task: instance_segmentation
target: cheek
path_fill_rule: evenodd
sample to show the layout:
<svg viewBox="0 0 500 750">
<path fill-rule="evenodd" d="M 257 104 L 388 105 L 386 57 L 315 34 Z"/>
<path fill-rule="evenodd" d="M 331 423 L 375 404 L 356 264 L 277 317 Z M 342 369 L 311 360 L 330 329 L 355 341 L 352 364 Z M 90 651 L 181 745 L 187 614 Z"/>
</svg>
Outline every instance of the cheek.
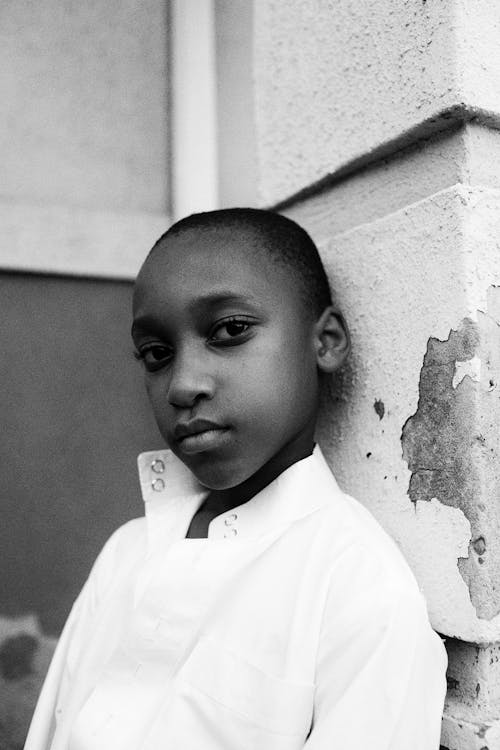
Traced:
<svg viewBox="0 0 500 750">
<path fill-rule="evenodd" d="M 165 425 L 169 418 L 169 404 L 166 395 L 168 389 L 168 385 L 164 378 L 157 376 L 156 377 L 146 376 L 145 382 L 147 395 L 155 418 L 160 428 Z"/>
<path fill-rule="evenodd" d="M 153 408 L 154 409 L 158 396 L 158 383 L 154 382 L 150 376 L 145 376 L 145 382 L 146 392 L 149 400 Z"/>
<path fill-rule="evenodd" d="M 262 364 L 262 371 L 267 373 L 268 378 L 283 384 L 289 389 L 304 388 L 310 378 L 316 371 L 316 364 L 314 352 L 311 344 L 302 337 L 289 332 L 288 337 L 280 341 L 277 345 L 271 348 Z"/>
<path fill-rule="evenodd" d="M 291 407 L 296 411 L 308 410 L 315 398 L 317 386 L 317 371 L 314 353 L 306 341 L 284 341 L 280 339 L 258 349 L 254 352 L 252 357 L 246 358 L 240 362 L 232 384 L 233 397 L 240 400 L 242 410 L 262 419 L 263 414 L 267 422 L 274 417 L 270 412 L 284 412 L 283 417 Z"/>
</svg>

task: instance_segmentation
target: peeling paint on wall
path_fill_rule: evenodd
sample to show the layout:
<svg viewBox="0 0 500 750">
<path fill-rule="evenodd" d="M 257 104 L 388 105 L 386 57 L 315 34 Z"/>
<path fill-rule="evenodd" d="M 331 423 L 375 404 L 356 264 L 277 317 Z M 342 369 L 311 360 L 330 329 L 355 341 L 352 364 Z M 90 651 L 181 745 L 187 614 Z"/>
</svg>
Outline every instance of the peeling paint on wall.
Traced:
<svg viewBox="0 0 500 750">
<path fill-rule="evenodd" d="M 404 425 L 401 438 L 404 458 L 411 472 L 408 494 L 412 502 L 437 500 L 441 503 L 461 509 L 471 524 L 472 533 L 468 557 L 458 559 L 458 568 L 469 589 L 471 601 L 479 618 L 490 620 L 500 612 L 500 523 L 496 506 L 500 487 L 499 434 L 500 406 L 500 391 L 498 387 L 500 368 L 500 287 L 491 287 L 488 291 L 486 312 L 478 311 L 477 322 L 466 317 L 458 329 L 450 331 L 447 340 L 429 339 L 420 375 L 418 408 Z"/>
<path fill-rule="evenodd" d="M 471 360 L 479 344 L 479 334 L 475 322 L 466 319 L 459 330 L 451 332 L 446 342 L 430 337 L 420 376 L 418 409 L 405 423 L 402 433 L 403 456 L 412 472 L 409 487 L 409 496 L 414 503 L 420 500 L 429 500 L 436 496 L 443 503 L 465 509 L 475 494 L 477 479 L 471 465 L 469 438 L 472 432 L 474 415 L 470 406 L 472 385 L 467 375 L 457 387 L 453 388 L 456 363 Z"/>
<path fill-rule="evenodd" d="M 376 399 L 374 403 L 374 408 L 380 420 L 384 417 L 385 411 L 385 406 L 383 401 L 379 399 Z"/>
<path fill-rule="evenodd" d="M 480 376 L 481 362 L 478 356 L 476 355 L 469 360 L 461 361 L 459 360 L 455 362 L 455 370 L 452 382 L 452 387 L 455 389 L 462 381 L 466 375 L 476 382 L 480 382 Z"/>
</svg>

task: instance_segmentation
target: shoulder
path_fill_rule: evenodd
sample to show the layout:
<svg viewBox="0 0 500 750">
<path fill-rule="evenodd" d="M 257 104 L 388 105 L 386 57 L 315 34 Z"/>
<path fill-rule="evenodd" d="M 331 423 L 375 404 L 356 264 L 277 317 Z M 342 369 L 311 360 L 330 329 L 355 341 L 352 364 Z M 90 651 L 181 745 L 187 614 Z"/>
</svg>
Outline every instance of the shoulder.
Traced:
<svg viewBox="0 0 500 750">
<path fill-rule="evenodd" d="M 144 519 L 139 518 L 125 523 L 110 536 L 100 551 L 82 588 L 73 605 L 60 640 L 61 645 L 64 641 L 64 657 L 72 671 L 78 659 L 88 643 L 94 627 L 94 619 L 104 603 L 111 601 L 117 584 L 126 579 L 127 573 L 131 565 L 135 566 L 141 555 L 141 549 L 145 549 L 146 528 Z"/>
<path fill-rule="evenodd" d="M 401 551 L 395 542 L 367 508 L 360 502 L 342 490 L 339 486 L 322 452 L 318 450 L 314 455 L 314 460 L 309 465 L 312 473 L 306 478 L 310 481 L 303 492 L 314 491 L 316 510 L 310 520 L 319 545 L 330 558 L 324 562 L 333 566 L 339 565 L 342 559 L 354 569 L 365 569 L 369 579 L 383 581 L 388 587 L 401 585 L 406 588 L 416 586 L 415 580 Z"/>
<path fill-rule="evenodd" d="M 343 495 L 341 509 L 334 512 L 329 507 L 321 511 L 321 525 L 333 534 L 337 533 L 338 553 L 329 559 L 329 576 L 322 620 L 322 642 L 341 644 L 347 649 L 353 644 L 368 653 L 384 644 L 390 651 L 401 639 L 401 646 L 419 643 L 426 644 L 424 648 L 441 660 L 442 645 L 438 636 L 434 633 L 429 620 L 426 601 L 415 577 L 398 546 L 366 508 L 349 496 Z"/>
<path fill-rule="evenodd" d="M 117 574 L 124 572 L 124 564 L 128 568 L 140 560 L 145 553 L 146 545 L 146 518 L 136 518 L 125 523 L 112 533 L 102 548 L 95 561 L 90 573 L 88 583 L 101 594 L 109 587 L 116 578 Z"/>
<path fill-rule="evenodd" d="M 374 568 L 374 573 L 380 575 L 383 571 L 387 584 L 392 587 L 418 588 L 416 580 L 399 546 L 382 525 L 360 501 L 342 492 L 345 533 L 352 539 L 352 544 L 361 558 L 368 558 Z"/>
<path fill-rule="evenodd" d="M 402 725 L 411 726 L 410 736 L 413 731 L 424 731 L 438 735 L 446 684 L 447 655 L 441 639 L 431 626 L 424 597 L 413 574 L 398 547 L 371 514 L 353 498 L 342 493 L 332 498 L 332 507 L 325 505 L 318 514 L 318 523 L 335 542 L 337 554 L 330 556 L 329 574 L 323 606 L 316 658 L 316 691 L 317 715 L 335 717 L 337 730 L 355 715 L 360 704 L 368 705 L 372 721 L 367 720 L 366 726 L 379 727 L 379 717 L 383 716 L 391 735 Z"/>
<path fill-rule="evenodd" d="M 366 610 L 371 607 L 374 612 L 390 611 L 396 601 L 409 599 L 417 608 L 422 606 L 423 598 L 416 580 L 399 547 L 367 508 L 340 488 L 325 460 L 318 462 L 314 485 L 317 494 L 318 510 L 310 516 L 309 545 L 321 559 L 322 573 L 328 577 L 329 599 L 334 609 L 345 608 L 351 605 Z"/>
<path fill-rule="evenodd" d="M 324 504 L 316 515 L 316 524 L 323 541 L 322 546 L 327 552 L 328 581 L 324 612 L 324 632 L 329 637 L 336 632 L 349 640 L 358 632 L 360 636 L 378 639 L 385 633 L 406 632 L 406 636 L 420 632 L 434 635 L 429 622 L 426 602 L 413 573 L 398 546 L 372 514 L 358 501 L 340 490 L 333 478 L 330 501 Z"/>
<path fill-rule="evenodd" d="M 103 560 L 108 561 L 121 551 L 125 547 L 130 550 L 131 545 L 133 550 L 139 548 L 145 543 L 146 535 L 146 519 L 143 517 L 133 519 L 125 523 L 113 532 L 104 545 L 96 561 Z"/>
</svg>

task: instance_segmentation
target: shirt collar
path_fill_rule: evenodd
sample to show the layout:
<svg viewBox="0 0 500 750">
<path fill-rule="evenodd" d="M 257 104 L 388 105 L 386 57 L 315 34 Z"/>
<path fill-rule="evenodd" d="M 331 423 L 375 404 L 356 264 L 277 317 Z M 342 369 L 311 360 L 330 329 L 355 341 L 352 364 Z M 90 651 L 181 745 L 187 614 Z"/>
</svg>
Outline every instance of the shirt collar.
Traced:
<svg viewBox="0 0 500 750">
<path fill-rule="evenodd" d="M 260 536 L 290 523 L 315 511 L 342 494 L 327 464 L 320 447 L 316 445 L 311 455 L 293 464 L 260 492 L 245 503 L 213 518 L 208 531 L 208 539 L 232 539 Z M 165 542 L 165 534 L 174 539 L 184 538 L 194 513 L 200 506 L 208 492 L 196 479 L 187 467 L 168 449 L 139 454 L 138 462 L 140 481 L 148 525 L 148 534 L 152 544 L 158 536 Z"/>
</svg>

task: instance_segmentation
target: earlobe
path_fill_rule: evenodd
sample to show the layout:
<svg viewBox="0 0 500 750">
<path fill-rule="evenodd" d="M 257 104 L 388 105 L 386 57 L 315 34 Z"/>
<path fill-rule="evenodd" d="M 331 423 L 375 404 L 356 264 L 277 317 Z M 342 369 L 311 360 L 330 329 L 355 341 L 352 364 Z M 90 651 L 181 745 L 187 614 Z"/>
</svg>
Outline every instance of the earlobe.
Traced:
<svg viewBox="0 0 500 750">
<path fill-rule="evenodd" d="M 350 339 L 347 327 L 342 315 L 335 307 L 329 305 L 323 312 L 316 324 L 315 329 L 316 358 L 318 368 L 325 373 L 332 373 L 339 369 L 345 360 L 350 350 Z"/>
</svg>

